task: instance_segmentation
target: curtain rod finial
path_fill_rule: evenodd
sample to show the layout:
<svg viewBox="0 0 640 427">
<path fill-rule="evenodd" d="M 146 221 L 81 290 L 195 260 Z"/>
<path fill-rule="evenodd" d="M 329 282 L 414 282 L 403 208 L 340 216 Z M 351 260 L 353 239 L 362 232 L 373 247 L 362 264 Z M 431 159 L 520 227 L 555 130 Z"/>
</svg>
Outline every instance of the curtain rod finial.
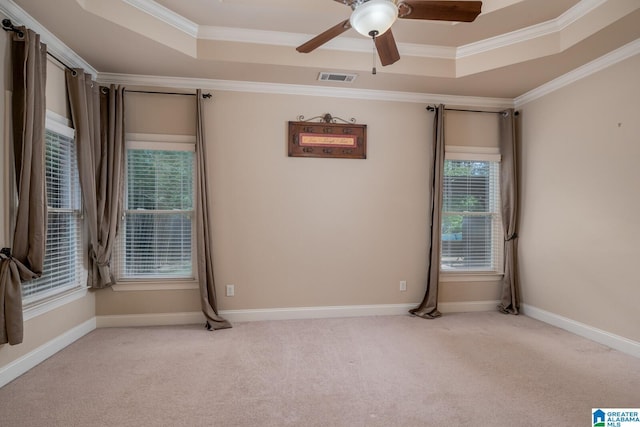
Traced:
<svg viewBox="0 0 640 427">
<path fill-rule="evenodd" d="M 17 33 L 20 38 L 24 38 L 24 34 L 23 31 L 17 29 L 10 19 L 6 18 L 2 20 L 2 26 L 5 31 L 12 31 Z"/>
</svg>

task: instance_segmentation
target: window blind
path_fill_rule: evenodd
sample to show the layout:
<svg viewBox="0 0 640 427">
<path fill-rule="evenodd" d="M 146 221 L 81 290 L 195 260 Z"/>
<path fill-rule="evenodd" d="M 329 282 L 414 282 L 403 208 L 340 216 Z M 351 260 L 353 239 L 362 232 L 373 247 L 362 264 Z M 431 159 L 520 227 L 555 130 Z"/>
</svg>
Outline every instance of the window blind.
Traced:
<svg viewBox="0 0 640 427">
<path fill-rule="evenodd" d="M 45 174 L 48 208 L 47 235 L 43 273 L 40 278 L 23 283 L 22 291 L 25 304 L 41 299 L 70 288 L 81 286 L 83 274 L 82 264 L 81 223 L 81 196 L 78 176 L 75 145 L 73 138 L 48 130 L 45 135 L 46 159 Z"/>
<path fill-rule="evenodd" d="M 127 190 L 123 232 L 121 236 L 117 262 L 120 277 L 133 279 L 156 278 L 193 278 L 192 259 L 194 176 L 194 151 L 141 149 L 131 148 L 127 151 Z"/>
<path fill-rule="evenodd" d="M 503 235 L 500 211 L 499 176 L 499 163 L 494 161 L 445 160 L 443 194 L 442 224 L 441 265 L 442 271 L 502 272 Z"/>
</svg>

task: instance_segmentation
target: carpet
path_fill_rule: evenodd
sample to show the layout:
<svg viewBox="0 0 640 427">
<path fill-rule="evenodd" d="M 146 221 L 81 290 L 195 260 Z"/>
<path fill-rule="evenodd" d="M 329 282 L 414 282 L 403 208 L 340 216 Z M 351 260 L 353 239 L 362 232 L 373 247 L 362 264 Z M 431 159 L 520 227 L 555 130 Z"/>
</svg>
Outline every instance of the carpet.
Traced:
<svg viewBox="0 0 640 427">
<path fill-rule="evenodd" d="M 390 316 L 235 323 L 232 329 L 208 332 L 201 325 L 162 327 L 97 329 L 0 389 L 0 426 L 350 426 L 590 426 L 592 407 L 640 407 L 640 360 L 525 316 L 510 316 L 497 313 L 458 313 L 430 321 L 410 316 Z"/>
</svg>

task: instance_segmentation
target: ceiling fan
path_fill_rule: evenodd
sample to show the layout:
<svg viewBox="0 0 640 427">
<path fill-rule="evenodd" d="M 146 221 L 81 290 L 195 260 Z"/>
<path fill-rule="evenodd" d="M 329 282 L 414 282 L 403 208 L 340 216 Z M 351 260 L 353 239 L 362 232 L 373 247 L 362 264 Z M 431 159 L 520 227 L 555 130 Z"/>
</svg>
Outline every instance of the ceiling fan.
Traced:
<svg viewBox="0 0 640 427">
<path fill-rule="evenodd" d="M 343 21 L 296 48 L 298 52 L 309 53 L 351 28 L 353 28 L 361 34 L 372 38 L 383 66 L 395 63 L 400 57 L 396 43 L 391 30 L 391 26 L 397 18 L 406 19 L 453 21 L 466 22 L 473 22 L 481 11 L 482 1 L 446 1 L 412 0 L 334 0 L 352 8 L 351 17 Z"/>
</svg>

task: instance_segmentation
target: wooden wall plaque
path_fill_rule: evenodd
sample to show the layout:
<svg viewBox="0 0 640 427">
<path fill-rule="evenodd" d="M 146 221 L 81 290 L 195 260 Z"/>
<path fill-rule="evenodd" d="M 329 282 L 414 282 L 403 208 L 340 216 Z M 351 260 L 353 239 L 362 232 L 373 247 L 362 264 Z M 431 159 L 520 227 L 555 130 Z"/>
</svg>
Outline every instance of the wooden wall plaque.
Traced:
<svg viewBox="0 0 640 427">
<path fill-rule="evenodd" d="M 339 158 L 366 159 L 366 125 L 319 122 L 289 121 L 288 152 L 289 157 L 306 157 Z"/>
</svg>

